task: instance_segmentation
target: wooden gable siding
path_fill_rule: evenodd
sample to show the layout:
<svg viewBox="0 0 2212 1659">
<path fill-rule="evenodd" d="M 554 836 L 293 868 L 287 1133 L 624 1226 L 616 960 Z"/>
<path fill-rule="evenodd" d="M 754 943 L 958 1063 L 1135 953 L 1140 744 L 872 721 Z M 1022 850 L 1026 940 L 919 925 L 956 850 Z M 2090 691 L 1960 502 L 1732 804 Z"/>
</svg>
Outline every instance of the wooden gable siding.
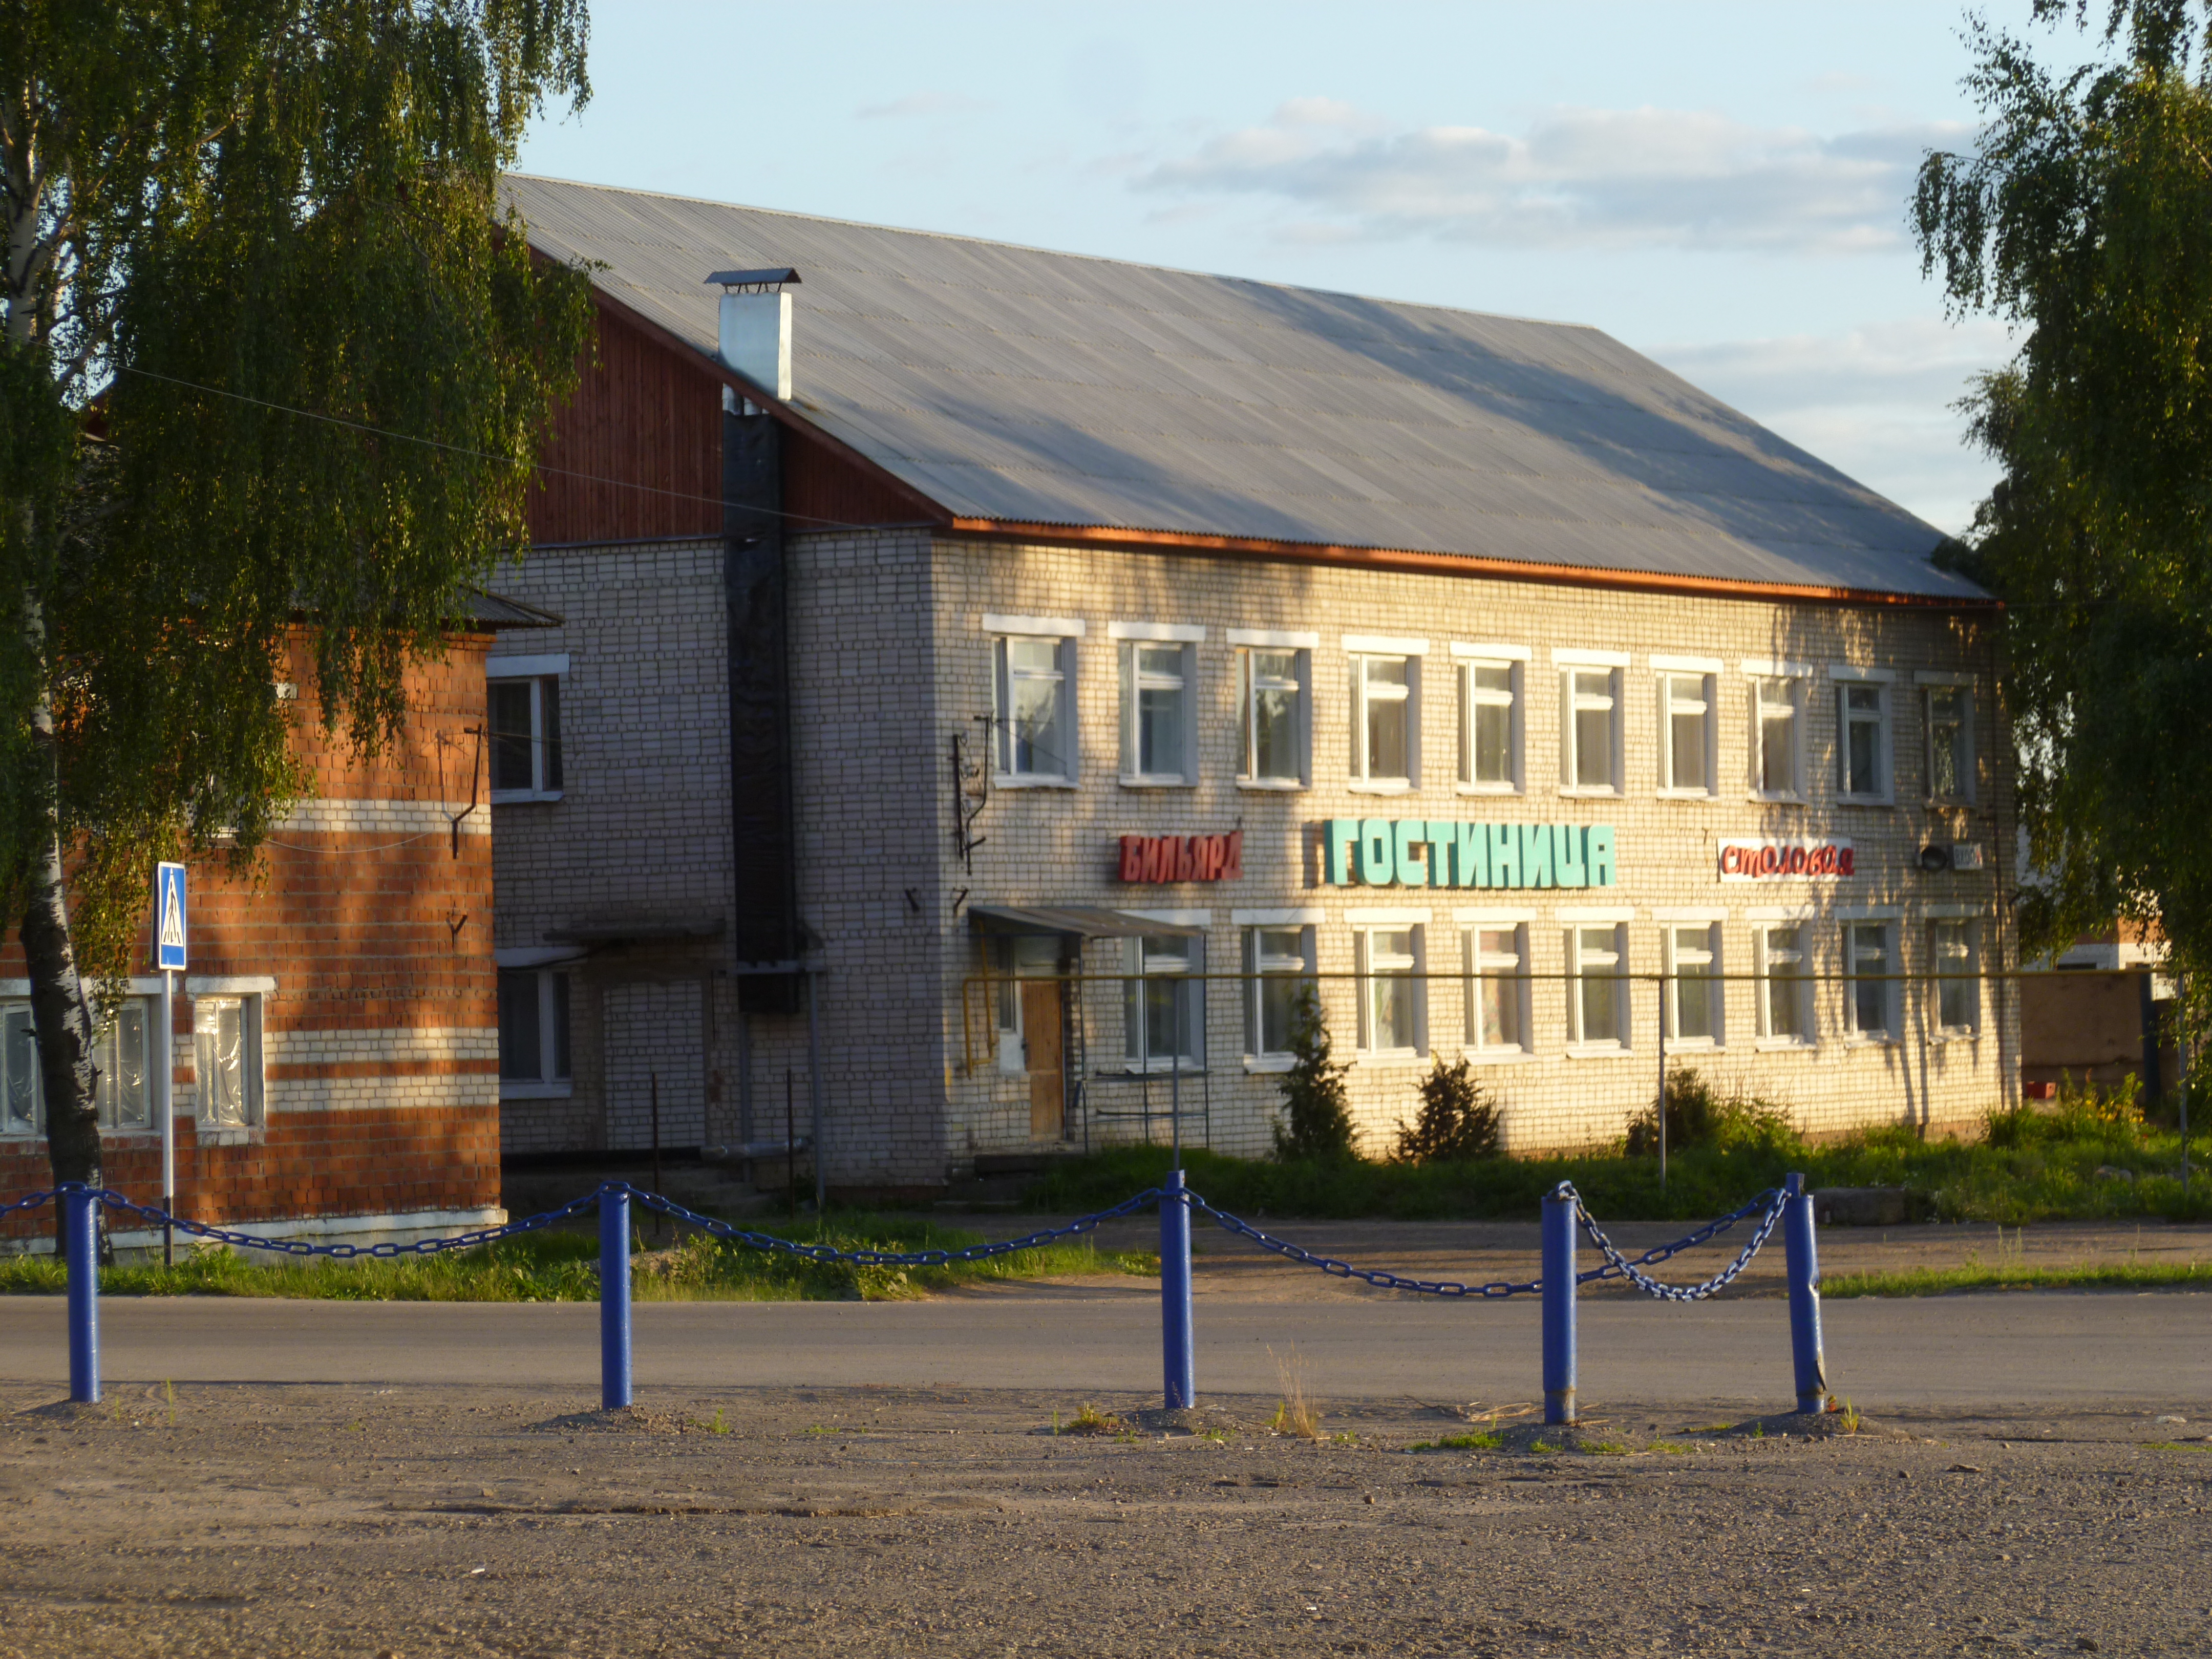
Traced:
<svg viewBox="0 0 2212 1659">
<path fill-rule="evenodd" d="M 595 359 L 586 364 L 575 397 L 556 415 L 550 438 L 540 456 L 541 471 L 529 518 L 532 540 L 547 545 L 720 535 L 720 386 L 703 364 L 691 364 L 602 306 L 595 317 Z"/>
<path fill-rule="evenodd" d="M 786 530 L 793 534 L 839 528 L 935 521 L 939 515 L 927 511 L 890 485 L 848 461 L 798 427 L 786 427 L 782 453 L 783 509 L 790 515 Z"/>
</svg>

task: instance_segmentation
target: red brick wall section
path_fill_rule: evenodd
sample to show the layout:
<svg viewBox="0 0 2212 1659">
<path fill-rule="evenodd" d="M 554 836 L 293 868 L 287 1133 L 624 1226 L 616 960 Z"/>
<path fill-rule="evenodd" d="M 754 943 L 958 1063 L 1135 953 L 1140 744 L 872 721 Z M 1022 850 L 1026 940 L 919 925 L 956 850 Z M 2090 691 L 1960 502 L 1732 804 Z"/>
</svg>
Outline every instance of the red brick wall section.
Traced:
<svg viewBox="0 0 2212 1659">
<path fill-rule="evenodd" d="M 274 977 L 276 994 L 264 999 L 264 1111 L 263 1127 L 243 1138 L 201 1135 L 190 1117 L 191 1000 L 180 983 L 176 1019 L 177 1162 L 180 1213 L 212 1223 L 479 1209 L 500 1201 L 496 1014 L 488 773 L 477 734 L 485 724 L 484 635 L 457 638 L 444 661 L 418 665 L 409 675 L 409 717 L 400 742 L 372 761 L 354 759 L 343 732 L 326 738 L 307 690 L 312 681 L 305 635 L 293 641 L 292 683 L 302 689 L 294 741 L 317 792 L 275 834 L 255 876 L 234 878 L 216 861 L 191 868 L 191 976 Z M 105 1146 L 108 1184 L 143 1200 L 159 1198 L 159 1150 L 153 1134 L 112 1133 Z M 43 1142 L 0 1139 L 0 1194 L 15 1194 L 51 1179 Z M 18 942 L 0 945 L 0 981 L 26 974 Z M 51 1230 L 44 1213 L 4 1223 L 15 1237 Z M 479 802 L 456 841 L 448 822 L 471 798 Z M 368 804 L 349 817 L 344 802 Z"/>
</svg>

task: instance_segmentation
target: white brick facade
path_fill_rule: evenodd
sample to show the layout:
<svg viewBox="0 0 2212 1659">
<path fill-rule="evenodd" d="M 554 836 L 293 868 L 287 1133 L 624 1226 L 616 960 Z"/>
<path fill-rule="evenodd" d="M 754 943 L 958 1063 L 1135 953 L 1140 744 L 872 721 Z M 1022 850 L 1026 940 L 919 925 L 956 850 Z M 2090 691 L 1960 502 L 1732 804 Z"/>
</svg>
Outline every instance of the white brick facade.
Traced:
<svg viewBox="0 0 2212 1659">
<path fill-rule="evenodd" d="M 1850 916 L 1887 925 L 1893 969 L 1926 972 L 1933 920 L 1971 921 L 1984 967 L 2009 959 L 2001 892 L 2012 832 L 1987 621 L 1926 609 L 1782 604 L 1237 558 L 958 541 L 916 529 L 794 538 L 789 609 L 801 918 L 817 966 L 830 1174 L 836 1185 L 929 1188 L 980 1152 L 1030 1145 L 1030 1079 L 1000 1069 L 969 905 L 1081 904 L 1204 914 L 1209 969 L 1234 973 L 1242 956 L 1232 912 L 1319 912 L 1312 939 L 1340 1057 L 1358 1047 L 1354 926 L 1372 913 L 1424 915 L 1425 1045 L 1419 1058 L 1356 1061 L 1350 1085 L 1370 1151 L 1414 1105 L 1429 1056 L 1464 1048 L 1463 914 L 1507 916 L 1528 927 L 1531 1054 L 1479 1066 L 1504 1106 L 1508 1143 L 1522 1150 L 1608 1139 L 1654 1096 L 1656 986 L 1634 984 L 1626 1051 L 1602 1059 L 1568 1054 L 1565 937 L 1592 911 L 1621 917 L 1631 975 L 1658 967 L 1664 927 L 1717 925 L 1722 972 L 1750 972 L 1755 913 L 1803 911 L 1808 972 L 1837 975 Z M 720 923 L 723 934 L 608 946 L 572 963 L 574 1080 L 568 1097 L 507 1101 L 507 1150 L 638 1144 L 641 1077 L 659 1079 L 665 1145 L 781 1133 L 787 1072 L 802 1133 L 808 1115 L 805 1018 L 740 1016 L 728 969 L 731 872 L 725 617 L 719 541 L 534 551 L 506 589 L 568 619 L 526 649 L 564 653 L 562 799 L 495 809 L 498 945 L 528 950 L 596 917 Z M 1932 992 L 1902 984 L 1887 1042 L 1848 1037 L 1841 983 L 1815 989 L 1815 1042 L 1786 1050 L 1758 1042 L 1753 983 L 1727 985 L 1719 1046 L 1681 1055 L 1720 1086 L 1759 1092 L 1817 1133 L 1866 1122 L 1954 1123 L 1974 1118 L 2014 1085 L 2018 1012 L 2003 981 L 1980 982 L 1973 1035 L 1926 1042 Z M 994 707 L 987 615 L 1081 619 L 1073 653 L 1081 751 L 1077 787 L 994 791 L 969 871 L 954 848 L 951 741 L 981 747 Z M 1604 889 L 1463 890 L 1330 884 L 1324 824 L 1364 818 L 1612 826 L 1619 882 Z M 1190 648 L 1198 778 L 1187 788 L 1121 782 L 1117 622 L 1204 629 Z M 1311 635 L 1310 787 L 1287 790 L 1239 787 L 1233 628 Z M 1419 775 L 1403 793 L 1352 788 L 1347 635 L 1425 642 L 1417 694 Z M 1522 651 L 1523 791 L 1477 795 L 1457 786 L 1455 642 Z M 1216 980 L 1205 996 L 1206 1073 L 1181 1085 L 1206 1104 L 1216 1147 L 1252 1153 L 1268 1145 L 1276 1080 L 1246 1066 L 1241 987 Z M 1561 786 L 1559 651 L 1617 659 L 1621 793 L 1595 798 Z M 1750 664 L 1803 667 L 1804 804 L 1750 799 Z M 1684 662 L 1716 666 L 1711 797 L 1661 798 L 1657 673 Z M 1836 800 L 1837 687 L 1850 682 L 1886 686 L 1893 802 L 1857 805 Z M 1972 687 L 1977 781 L 1971 807 L 1926 804 L 1922 686 L 1934 679 Z M 1143 886 L 1116 879 L 1117 836 L 1219 834 L 1243 831 L 1237 879 Z M 1095 981 L 1085 991 L 1085 1101 L 1094 1113 L 1132 1104 L 1146 1088 L 1123 1066 L 1121 988 Z M 1722 882 L 1722 841 L 1850 841 L 1852 876 Z M 1988 868 L 1924 873 L 1916 860 L 1929 842 L 1985 848 Z M 1124 943 L 1097 939 L 1082 953 L 1087 974 L 1121 973 Z M 1093 1139 L 1131 1131 L 1092 1116 Z"/>
</svg>

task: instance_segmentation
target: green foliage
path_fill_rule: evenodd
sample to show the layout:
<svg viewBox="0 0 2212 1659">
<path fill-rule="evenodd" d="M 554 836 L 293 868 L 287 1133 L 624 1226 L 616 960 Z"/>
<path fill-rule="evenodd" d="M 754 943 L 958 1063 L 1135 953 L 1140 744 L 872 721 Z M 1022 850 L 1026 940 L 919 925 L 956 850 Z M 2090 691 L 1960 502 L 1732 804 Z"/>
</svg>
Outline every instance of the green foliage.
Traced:
<svg viewBox="0 0 2212 1659">
<path fill-rule="evenodd" d="M 406 720 L 402 678 L 412 659 L 435 655 L 477 587 L 522 540 L 537 442 L 574 384 L 592 313 L 583 273 L 535 262 L 496 191 L 528 120 L 550 98 L 585 98 L 583 0 L 55 0 L 0 15 L 0 198 L 12 259 L 0 289 L 0 916 L 12 922 L 34 907 L 59 930 L 58 872 L 70 868 L 69 951 L 32 958 L 33 978 L 78 1008 L 75 964 L 119 990 L 155 859 L 222 851 L 242 866 L 306 781 L 291 757 L 292 720 L 301 708 L 367 753 L 396 738 Z M 56 1099 L 50 1060 L 48 1110 L 58 1126 L 89 1112 L 88 1100 Z M 42 1054 L 64 1041 L 40 1015 Z"/>
<path fill-rule="evenodd" d="M 1630 1156 L 1656 1156 L 1658 1150 L 1659 1109 L 1663 1103 L 1668 1153 L 1672 1155 L 1696 1146 L 1729 1148 L 1755 1146 L 1781 1154 L 1795 1150 L 1799 1143 L 1786 1109 L 1756 1097 L 1738 1093 L 1721 1097 L 1695 1069 L 1681 1065 L 1668 1070 L 1662 1100 L 1630 1122 L 1626 1146 Z"/>
<path fill-rule="evenodd" d="M 1356 1133 L 1351 1117 L 1344 1080 L 1348 1066 L 1333 1060 L 1331 1039 L 1316 989 L 1310 983 L 1301 993 L 1289 1042 L 1294 1065 L 1282 1078 L 1283 1118 L 1273 1129 L 1276 1156 L 1285 1161 L 1335 1163 L 1354 1158 Z"/>
<path fill-rule="evenodd" d="M 154 1265 L 112 1267 L 100 1273 L 103 1295 L 204 1295 L 374 1301 L 542 1302 L 599 1299 L 597 1237 L 549 1231 L 519 1236 L 469 1251 L 369 1261 L 260 1259 L 218 1249 L 196 1251 L 170 1269 Z M 633 1295 L 639 1300 L 889 1300 L 984 1280 L 1106 1272 L 1158 1273 L 1156 1255 L 1098 1251 L 1088 1243 L 1062 1243 L 977 1262 L 917 1268 L 815 1262 L 693 1234 L 670 1248 L 633 1255 Z M 849 1249 L 894 1251 L 959 1248 L 983 1241 L 980 1234 L 909 1221 L 856 1216 L 834 1225 L 819 1241 Z M 52 1256 L 0 1258 L 0 1293 L 60 1294 L 65 1288 L 65 1269 Z"/>
<path fill-rule="evenodd" d="M 1247 1218 L 1536 1219 L 1541 1199 L 1562 1179 L 1573 1182 L 1601 1220 L 1702 1220 L 1735 1207 L 1799 1170 L 1812 1187 L 1903 1186 L 1931 1195 L 1941 1219 L 2004 1222 L 2161 1217 L 2175 1219 L 2212 1218 L 2212 1136 L 2198 1123 L 2191 1144 L 2196 1174 L 2185 1204 L 2179 1179 L 2180 1142 L 2172 1133 L 2147 1128 L 2126 1148 L 2100 1133 L 2057 1138 L 2023 1149 L 1992 1146 L 1984 1141 L 1923 1140 L 1908 1127 L 1879 1127 L 1816 1145 L 1748 1140 L 1731 1145 L 1706 1144 L 1670 1153 L 1668 1182 L 1661 1188 L 1656 1158 L 1605 1152 L 1495 1158 L 1467 1164 L 1415 1165 L 1354 1159 L 1333 1164 L 1237 1158 L 1186 1147 L 1183 1160 L 1189 1186 L 1212 1202 Z M 1164 1179 L 1170 1158 L 1166 1148 L 1126 1147 L 1067 1161 L 1030 1189 L 1024 1202 L 1042 1212 L 1075 1213 L 1103 1207 Z"/>
<path fill-rule="evenodd" d="M 2038 877 L 2021 910 L 2023 949 L 2033 955 L 2118 915 L 2160 921 L 2183 966 L 2212 965 L 2212 872 L 2200 854 L 2198 828 L 2212 811 L 2212 732 L 2197 714 L 2212 691 L 2212 94 L 2194 14 L 2212 9 L 2177 0 L 2112 0 L 2087 64 L 2063 73 L 2045 68 L 2026 40 L 1972 18 L 1967 35 L 1978 62 L 1967 82 L 1984 117 L 1972 155 L 1929 154 L 1913 204 L 1925 269 L 1940 273 L 1954 310 L 1993 312 L 2021 331 L 2021 348 L 2009 366 L 1978 380 L 1966 401 L 1974 437 L 2003 469 L 1969 540 L 1947 560 L 2008 601 L 2006 699 L 2018 753 L 2021 811 Z M 2087 5 L 2036 0 L 2039 25 L 2094 29 Z"/>
<path fill-rule="evenodd" d="M 1997 1108 L 1984 1115 L 1985 1139 L 1991 1147 L 2014 1150 L 2094 1145 L 2121 1153 L 2134 1152 L 2140 1146 L 2146 1124 L 2141 1100 L 2141 1079 L 2132 1073 L 2113 1085 L 2100 1086 L 2086 1079 L 2077 1083 L 2070 1074 L 2063 1073 L 2053 1109 L 2044 1112 L 2025 1100 L 2012 1108 Z"/>
<path fill-rule="evenodd" d="M 1412 1126 L 1400 1121 L 1394 1157 L 1397 1162 L 1413 1164 L 1465 1162 L 1498 1156 L 1499 1151 L 1500 1127 L 1498 1105 L 1474 1078 L 1469 1060 L 1464 1056 L 1449 1067 L 1438 1054 L 1419 1087 L 1420 1109 Z"/>
</svg>

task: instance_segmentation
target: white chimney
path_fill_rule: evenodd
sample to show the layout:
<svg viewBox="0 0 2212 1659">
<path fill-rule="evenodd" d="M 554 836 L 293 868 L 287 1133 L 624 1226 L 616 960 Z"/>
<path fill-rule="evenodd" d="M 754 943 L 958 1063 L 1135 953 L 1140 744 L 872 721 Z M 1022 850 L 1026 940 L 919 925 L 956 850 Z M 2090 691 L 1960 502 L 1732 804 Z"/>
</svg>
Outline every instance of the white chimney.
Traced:
<svg viewBox="0 0 2212 1659">
<path fill-rule="evenodd" d="M 799 283 L 798 272 L 787 268 L 716 272 L 705 280 L 725 289 L 719 307 L 718 356 L 726 366 L 747 377 L 781 402 L 792 398 L 793 298 L 786 286 Z"/>
</svg>

